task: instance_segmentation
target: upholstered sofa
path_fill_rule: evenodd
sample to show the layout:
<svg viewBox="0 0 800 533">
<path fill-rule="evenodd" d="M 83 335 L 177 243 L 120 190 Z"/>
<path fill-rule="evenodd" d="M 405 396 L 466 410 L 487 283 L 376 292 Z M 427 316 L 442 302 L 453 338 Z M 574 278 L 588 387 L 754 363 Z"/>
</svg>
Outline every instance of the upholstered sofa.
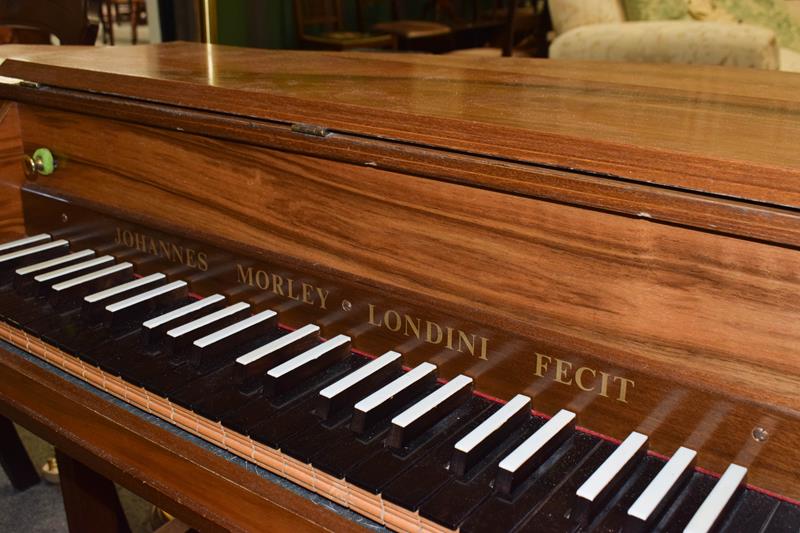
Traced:
<svg viewBox="0 0 800 533">
<path fill-rule="evenodd" d="M 573 59 L 668 63 L 707 64 L 782 70 L 800 72 L 800 24 L 796 29 L 790 25 L 795 22 L 785 18 L 778 0 L 769 0 L 765 3 L 775 8 L 774 14 L 764 9 L 764 0 L 666 0 L 548 0 L 555 37 L 550 46 L 550 57 L 556 59 Z M 746 3 L 758 1 L 757 9 L 749 8 Z M 776 27 L 783 44 L 770 26 Z"/>
</svg>

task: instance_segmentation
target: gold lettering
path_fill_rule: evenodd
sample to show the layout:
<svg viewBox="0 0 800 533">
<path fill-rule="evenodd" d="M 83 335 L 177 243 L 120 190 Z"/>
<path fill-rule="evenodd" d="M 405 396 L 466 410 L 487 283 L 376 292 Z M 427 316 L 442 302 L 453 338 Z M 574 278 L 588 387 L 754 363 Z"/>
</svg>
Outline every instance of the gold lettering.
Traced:
<svg viewBox="0 0 800 533">
<path fill-rule="evenodd" d="M 135 244 L 135 248 L 143 252 L 147 253 L 147 242 L 145 236 L 139 233 L 134 233 Z"/>
<path fill-rule="evenodd" d="M 449 327 L 446 327 L 446 347 L 451 350 L 455 349 L 453 345 L 453 335 L 454 331 L 453 328 Z"/>
<path fill-rule="evenodd" d="M 148 247 L 149 247 L 148 251 L 151 255 L 158 256 L 158 248 L 154 239 L 150 238 L 149 239 L 149 243 Z M 169 259 L 168 255 L 167 258 Z"/>
<path fill-rule="evenodd" d="M 627 386 L 630 385 L 633 389 L 635 385 L 632 380 L 618 376 L 614 376 L 614 381 L 619 381 L 620 385 L 618 400 L 624 403 L 627 403 Z"/>
<path fill-rule="evenodd" d="M 252 286 L 254 285 L 253 280 L 253 267 L 248 267 L 246 272 L 241 264 L 237 264 L 237 282 L 245 284 Z"/>
<path fill-rule="evenodd" d="M 311 305 L 314 303 L 312 295 L 313 286 L 304 282 L 301 283 L 302 291 L 302 301 L 307 304 Z"/>
<path fill-rule="evenodd" d="M 536 370 L 535 374 L 539 377 L 544 377 L 544 373 L 547 372 L 549 363 L 553 360 L 549 356 L 538 353 L 536 353 L 537 360 L 536 365 Z M 547 362 L 543 362 L 546 358 Z"/>
<path fill-rule="evenodd" d="M 608 380 L 609 376 L 610 375 L 605 372 L 600 371 L 601 377 L 601 388 L 599 393 L 601 396 L 608 397 Z"/>
<path fill-rule="evenodd" d="M 405 320 L 405 324 L 404 335 L 409 336 L 409 326 L 413 332 L 413 336 L 420 340 L 421 336 L 421 319 L 412 317 L 408 314 L 404 315 Z"/>
<path fill-rule="evenodd" d="M 129 230 L 125 230 L 123 233 L 123 242 L 126 246 L 130 248 L 134 248 L 135 246 L 135 241 L 133 235 Z"/>
<path fill-rule="evenodd" d="M 574 375 L 576 384 L 581 390 L 586 391 L 590 391 L 594 390 L 595 386 L 588 387 L 584 385 L 582 380 L 584 372 L 590 372 L 594 378 L 596 375 L 596 371 L 590 368 L 586 367 L 581 367 L 576 370 Z"/>
<path fill-rule="evenodd" d="M 171 250 L 173 255 L 171 260 L 184 264 L 183 253 L 183 248 L 178 246 L 173 243 L 170 243 Z"/>
<path fill-rule="evenodd" d="M 435 323 L 430 321 L 426 321 L 426 336 L 425 341 L 432 344 L 438 344 L 442 342 L 443 336 L 443 331 L 439 325 Z M 436 338 L 433 337 L 433 328 L 437 329 L 436 330 Z"/>
<path fill-rule="evenodd" d="M 196 257 L 196 253 L 194 249 L 186 248 L 186 266 L 193 268 L 197 267 Z"/>
<path fill-rule="evenodd" d="M 487 352 L 488 350 L 488 338 L 484 337 L 480 337 L 481 341 L 481 345 L 480 343 L 481 348 L 479 358 L 484 360 L 488 360 Z"/>
<path fill-rule="evenodd" d="M 382 322 L 376 322 L 375 319 L 375 305 L 370 303 L 369 305 L 368 303 L 369 311 L 369 321 L 368 319 L 369 324 L 375 326 L 380 327 L 382 324 Z"/>
<path fill-rule="evenodd" d="M 464 353 L 464 351 L 461 347 L 465 346 L 470 354 L 474 355 L 476 336 L 472 334 L 472 338 L 471 343 L 468 337 L 464 332 L 459 330 L 458 333 L 458 346 L 457 351 Z"/>
<path fill-rule="evenodd" d="M 121 228 L 117 227 L 114 242 L 117 244 L 122 244 L 122 232 Z"/>
<path fill-rule="evenodd" d="M 208 269 L 207 255 L 205 252 L 201 252 L 197 254 L 198 262 L 198 268 L 202 271 L 207 271 Z"/>
<path fill-rule="evenodd" d="M 569 381 L 564 381 L 563 378 L 565 378 L 568 371 L 572 368 L 572 364 L 568 362 L 558 358 L 556 358 L 556 362 L 555 381 L 563 384 L 568 385 L 572 384 L 572 378 L 569 379 Z"/>
<path fill-rule="evenodd" d="M 163 241 L 159 241 L 160 248 L 161 252 L 161 255 L 166 258 L 169 259 L 171 258 L 169 245 L 167 242 Z M 158 255 L 157 253 L 153 255 Z"/>
<path fill-rule="evenodd" d="M 255 283 L 258 288 L 262 290 L 268 289 L 269 285 L 269 274 L 263 270 L 257 270 L 255 277 Z"/>
<path fill-rule="evenodd" d="M 294 284 L 294 280 L 291 278 L 287 278 L 287 297 L 294 300 L 300 300 L 300 295 L 298 294 L 294 294 L 293 292 Z"/>
<path fill-rule="evenodd" d="M 320 299 L 320 303 L 319 307 L 324 310 L 327 309 L 326 304 L 327 299 L 329 295 L 329 290 L 317 287 L 316 290 L 318 294 Z"/>
<path fill-rule="evenodd" d="M 401 319 L 399 315 L 396 311 L 392 310 L 387 310 L 384 314 L 384 323 L 387 329 L 391 331 L 396 332 L 400 330 L 401 326 Z"/>
<path fill-rule="evenodd" d="M 282 277 L 276 274 L 272 274 L 272 278 L 273 292 L 279 295 L 284 296 L 283 287 L 283 283 L 284 281 Z"/>
</svg>

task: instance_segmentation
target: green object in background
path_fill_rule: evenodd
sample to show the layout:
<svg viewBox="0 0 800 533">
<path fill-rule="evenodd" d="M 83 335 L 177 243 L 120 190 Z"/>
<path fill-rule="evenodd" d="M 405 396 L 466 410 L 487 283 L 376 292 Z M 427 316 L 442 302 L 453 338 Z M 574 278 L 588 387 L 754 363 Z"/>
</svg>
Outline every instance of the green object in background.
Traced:
<svg viewBox="0 0 800 533">
<path fill-rule="evenodd" d="M 54 158 L 50 150 L 46 148 L 38 148 L 33 154 L 33 159 L 36 163 L 38 173 L 46 176 L 52 174 L 55 168 Z"/>
<path fill-rule="evenodd" d="M 792 16 L 784 0 L 716 0 L 714 5 L 723 9 L 741 22 L 765 27 L 774 31 L 780 46 L 800 52 L 800 20 Z"/>
<path fill-rule="evenodd" d="M 688 4 L 687 0 L 624 0 L 623 3 L 627 20 L 633 21 L 650 20 L 674 20 L 689 18 Z"/>
</svg>

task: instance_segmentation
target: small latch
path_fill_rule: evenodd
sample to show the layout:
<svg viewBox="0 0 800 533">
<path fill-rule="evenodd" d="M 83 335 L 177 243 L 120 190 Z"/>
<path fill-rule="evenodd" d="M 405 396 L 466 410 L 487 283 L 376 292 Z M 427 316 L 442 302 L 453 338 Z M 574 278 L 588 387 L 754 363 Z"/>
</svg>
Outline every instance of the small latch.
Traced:
<svg viewBox="0 0 800 533">
<path fill-rule="evenodd" d="M 328 129 L 324 127 L 316 125 L 310 124 L 294 123 L 291 127 L 292 132 L 315 136 L 320 137 L 326 137 L 329 133 Z"/>
<path fill-rule="evenodd" d="M 20 80 L 18 84 L 21 87 L 25 88 L 38 89 L 42 86 L 37 82 L 33 82 L 25 80 Z"/>
</svg>

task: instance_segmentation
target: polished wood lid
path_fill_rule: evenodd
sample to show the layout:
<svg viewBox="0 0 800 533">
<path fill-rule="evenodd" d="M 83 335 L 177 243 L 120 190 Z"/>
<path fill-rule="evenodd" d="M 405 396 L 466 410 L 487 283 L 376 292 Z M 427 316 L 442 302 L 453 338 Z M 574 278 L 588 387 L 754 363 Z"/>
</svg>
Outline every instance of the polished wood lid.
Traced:
<svg viewBox="0 0 800 533">
<path fill-rule="evenodd" d="M 4 46 L 0 75 L 75 90 L 96 92 L 283 123 L 313 124 L 331 130 L 570 170 L 777 206 L 800 208 L 800 75 L 723 67 L 597 63 L 513 58 L 482 58 L 409 54 L 273 51 L 184 43 L 106 48 Z"/>
</svg>

